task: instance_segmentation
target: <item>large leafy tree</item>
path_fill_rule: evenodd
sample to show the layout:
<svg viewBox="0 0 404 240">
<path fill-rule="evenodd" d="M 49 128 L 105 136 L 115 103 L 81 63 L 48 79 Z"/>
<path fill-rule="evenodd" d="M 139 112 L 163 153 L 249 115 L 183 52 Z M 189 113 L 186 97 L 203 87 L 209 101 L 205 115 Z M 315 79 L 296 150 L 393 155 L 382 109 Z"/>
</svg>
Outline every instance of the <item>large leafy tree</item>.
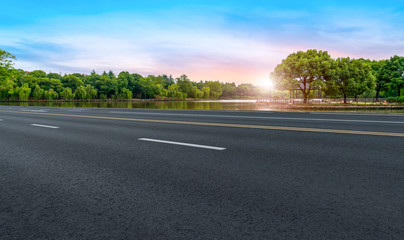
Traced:
<svg viewBox="0 0 404 240">
<path fill-rule="evenodd" d="M 349 94 L 355 98 L 355 99 L 360 95 L 366 92 L 367 91 L 374 90 L 375 86 L 375 77 L 372 75 L 371 66 L 366 60 L 362 59 L 352 59 L 351 61 L 351 65 L 353 82 L 349 85 L 347 91 L 348 89 Z"/>
<path fill-rule="evenodd" d="M 61 82 L 63 83 L 64 87 L 72 88 L 70 89 L 73 91 L 75 91 L 78 87 L 83 85 L 83 81 L 78 77 L 76 75 L 70 74 L 72 75 L 66 75 L 62 78 Z"/>
<path fill-rule="evenodd" d="M 29 88 L 28 84 L 24 84 L 20 87 L 17 87 L 16 92 L 18 92 L 18 96 L 20 101 L 27 101 L 29 97 L 31 92 L 31 88 Z"/>
<path fill-rule="evenodd" d="M 344 99 L 344 103 L 347 103 L 347 95 L 351 96 L 356 97 L 361 94 L 368 90 L 374 89 L 374 78 L 371 72 L 371 66 L 365 60 L 361 59 L 352 59 L 348 58 L 339 58 L 332 62 L 331 72 L 332 74 L 330 81 L 327 81 L 325 90 L 326 94 L 331 95 L 343 95 Z"/>
<path fill-rule="evenodd" d="M 206 86 L 210 88 L 210 96 L 214 98 L 219 98 L 222 94 L 223 90 L 222 89 L 222 84 L 218 81 L 211 81 L 206 83 Z"/>
<path fill-rule="evenodd" d="M 332 60 L 327 51 L 319 51 L 315 49 L 312 49 L 305 52 L 301 51 L 289 55 L 286 59 L 282 60 L 282 63 L 276 66 L 274 71 L 271 73 L 271 77 L 281 89 L 292 90 L 297 89 L 301 91 L 304 97 L 304 103 L 307 103 L 310 92 L 314 89 L 318 89 L 324 86 L 324 82 L 330 79 L 330 72 Z"/>
<path fill-rule="evenodd" d="M 36 78 L 43 78 L 47 77 L 46 71 L 45 73 L 43 70 L 35 70 L 27 74 L 30 75 Z"/>
<path fill-rule="evenodd" d="M 82 100 L 86 99 L 87 95 L 87 93 L 85 87 L 81 86 L 77 87 L 77 88 L 74 93 L 74 96 L 78 99 Z"/>
<path fill-rule="evenodd" d="M 86 99 L 91 100 L 89 99 L 93 99 L 97 97 L 97 91 L 94 87 L 90 85 L 86 85 L 85 89 L 86 93 Z"/>
<path fill-rule="evenodd" d="M 15 74 L 16 72 L 13 67 L 13 62 L 11 62 L 17 58 L 8 52 L 1 49 L 0 50 L 0 98 L 8 98 L 14 93 L 13 89 L 15 84 Z"/>
<path fill-rule="evenodd" d="M 187 96 L 191 96 L 192 95 L 193 85 L 189 78 L 188 79 L 187 75 L 183 74 L 179 78 L 175 79 L 177 80 L 177 84 L 180 92 L 187 94 Z"/>
<path fill-rule="evenodd" d="M 44 96 L 44 89 L 43 89 L 38 85 L 36 85 L 34 90 L 33 92 L 33 96 L 35 100 L 38 100 L 43 98 Z"/>
<path fill-rule="evenodd" d="M 222 96 L 226 97 L 230 97 L 235 95 L 236 93 L 237 88 L 235 83 L 226 83 L 224 84 L 223 85 L 222 89 L 223 91 Z"/>
<path fill-rule="evenodd" d="M 378 60 L 373 60 L 371 63 L 372 73 L 375 78 L 375 82 L 376 98 L 377 102 L 379 99 L 380 92 L 387 89 L 390 79 L 386 76 L 383 75 L 383 67 L 386 63 L 387 60 L 382 60 L 376 61 Z"/>
<path fill-rule="evenodd" d="M 390 87 L 397 90 L 398 97 L 399 96 L 401 96 L 401 90 L 404 86 L 404 57 L 395 55 L 385 62 L 385 63 L 382 68 L 381 72 L 382 78 L 386 80 L 385 81 L 389 82 Z"/>
<path fill-rule="evenodd" d="M 60 97 L 64 99 L 65 100 L 72 100 L 74 97 L 74 95 L 71 88 L 67 87 L 66 88 L 65 87 L 61 93 L 60 92 Z"/>
<path fill-rule="evenodd" d="M 56 73 L 48 73 L 46 76 L 50 79 L 57 79 L 61 80 L 62 78 L 62 76 L 60 74 Z"/>
</svg>

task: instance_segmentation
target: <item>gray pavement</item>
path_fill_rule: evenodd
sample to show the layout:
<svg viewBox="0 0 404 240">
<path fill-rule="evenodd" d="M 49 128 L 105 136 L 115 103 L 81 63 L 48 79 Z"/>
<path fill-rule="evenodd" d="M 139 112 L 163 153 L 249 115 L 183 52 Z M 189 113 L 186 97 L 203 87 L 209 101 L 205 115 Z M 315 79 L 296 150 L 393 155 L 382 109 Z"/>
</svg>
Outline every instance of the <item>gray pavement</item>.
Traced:
<svg viewBox="0 0 404 240">
<path fill-rule="evenodd" d="M 122 109 L 91 109 L 0 106 L 0 239 L 402 239 L 404 235 L 404 114 L 361 114 L 293 112 L 259 112 Z M 255 126 L 275 129 L 258 129 Z"/>
</svg>

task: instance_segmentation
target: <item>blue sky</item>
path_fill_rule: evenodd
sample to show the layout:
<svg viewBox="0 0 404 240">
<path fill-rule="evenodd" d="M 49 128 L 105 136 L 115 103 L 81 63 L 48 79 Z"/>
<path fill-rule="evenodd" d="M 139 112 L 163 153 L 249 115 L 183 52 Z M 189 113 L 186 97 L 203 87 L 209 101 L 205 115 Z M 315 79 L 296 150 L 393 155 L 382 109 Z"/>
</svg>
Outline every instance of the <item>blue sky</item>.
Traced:
<svg viewBox="0 0 404 240">
<path fill-rule="evenodd" d="M 400 1 L 275 1 L 195 1 L 78 1 L 74 0 L 69 2 L 47 1 L 9 1 L 1 3 L 0 28 L 0 48 L 10 52 L 17 56 L 16 67 L 28 70 L 41 69 L 54 72 L 69 73 L 77 72 L 88 73 L 93 69 L 99 72 L 110 69 L 117 73 L 123 70 L 143 74 L 171 74 L 175 76 L 185 73 L 194 81 L 205 80 L 216 80 L 240 83 L 249 82 L 259 84 L 266 80 L 272 69 L 292 52 L 314 48 L 328 50 L 333 57 L 346 57 L 380 59 L 388 58 L 393 55 L 404 55 L 404 3 Z"/>
</svg>

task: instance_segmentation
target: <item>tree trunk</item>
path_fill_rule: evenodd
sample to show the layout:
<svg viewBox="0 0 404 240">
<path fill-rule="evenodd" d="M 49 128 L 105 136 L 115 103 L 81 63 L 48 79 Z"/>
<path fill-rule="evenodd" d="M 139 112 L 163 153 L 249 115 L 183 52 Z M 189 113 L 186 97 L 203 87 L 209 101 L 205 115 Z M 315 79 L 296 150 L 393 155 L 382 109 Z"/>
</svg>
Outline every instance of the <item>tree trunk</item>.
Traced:
<svg viewBox="0 0 404 240">
<path fill-rule="evenodd" d="M 308 95 L 310 94 L 305 91 L 303 91 L 303 96 L 304 98 L 303 103 L 307 103 L 308 101 Z"/>
<path fill-rule="evenodd" d="M 381 87 L 377 87 L 376 92 L 376 100 L 378 103 L 379 99 L 379 95 Z"/>
<path fill-rule="evenodd" d="M 344 104 L 347 104 L 347 96 L 348 95 L 344 94 Z"/>
</svg>

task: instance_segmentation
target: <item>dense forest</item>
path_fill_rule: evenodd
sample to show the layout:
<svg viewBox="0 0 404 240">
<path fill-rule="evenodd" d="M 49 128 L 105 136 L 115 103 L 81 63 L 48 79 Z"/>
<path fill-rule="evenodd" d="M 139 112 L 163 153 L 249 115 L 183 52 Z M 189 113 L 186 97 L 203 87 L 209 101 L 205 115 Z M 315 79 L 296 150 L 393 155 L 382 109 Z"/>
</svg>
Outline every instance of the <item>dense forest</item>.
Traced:
<svg viewBox="0 0 404 240">
<path fill-rule="evenodd" d="M 243 84 L 236 86 L 236 83 L 222 83 L 218 81 L 202 81 L 196 82 L 192 81 L 185 75 L 175 78 L 167 75 L 153 76 L 155 75 L 144 76 L 134 73 L 130 73 L 125 71 L 121 72 L 117 75 L 111 71 L 98 74 L 94 71 L 88 75 L 79 73 L 67 74 L 63 75 L 56 73 L 47 73 L 41 70 L 37 70 L 29 72 L 19 69 L 13 68 L 13 61 L 15 57 L 9 53 L 0 49 L 0 100 L 18 100 L 22 101 L 31 100 L 54 100 L 58 99 L 65 100 L 69 100 L 78 99 L 82 100 L 101 99 L 130 99 L 134 98 L 153 99 L 168 99 L 181 100 L 189 98 L 205 99 L 230 98 L 241 98 L 263 96 L 269 93 L 251 84 Z"/>
<path fill-rule="evenodd" d="M 292 95 L 284 91 L 269 91 L 251 84 L 224 83 L 217 81 L 191 81 L 185 74 L 177 78 L 166 75 L 153 76 L 155 75 L 144 76 L 124 71 L 116 75 L 111 71 L 98 74 L 94 71 L 88 75 L 80 73 L 67 74 L 49 73 L 39 70 L 29 72 L 13 68 L 13 61 L 17 59 L 10 53 L 0 49 L 0 100 L 6 101 L 49 100 L 58 100 L 125 99 L 141 98 L 146 99 L 170 99 L 181 100 L 189 98 L 203 99 L 265 97 L 288 97 Z M 346 102 L 346 97 L 387 97 L 391 100 L 401 101 L 401 90 L 404 86 L 404 57 L 396 56 L 386 60 L 374 60 L 342 58 L 332 59 L 326 51 L 309 50 L 291 54 L 279 64 L 271 74 L 271 78 L 275 81 L 277 89 L 301 93 L 296 97 L 303 97 L 305 102 L 316 94 L 322 97 L 343 97 Z"/>
</svg>

